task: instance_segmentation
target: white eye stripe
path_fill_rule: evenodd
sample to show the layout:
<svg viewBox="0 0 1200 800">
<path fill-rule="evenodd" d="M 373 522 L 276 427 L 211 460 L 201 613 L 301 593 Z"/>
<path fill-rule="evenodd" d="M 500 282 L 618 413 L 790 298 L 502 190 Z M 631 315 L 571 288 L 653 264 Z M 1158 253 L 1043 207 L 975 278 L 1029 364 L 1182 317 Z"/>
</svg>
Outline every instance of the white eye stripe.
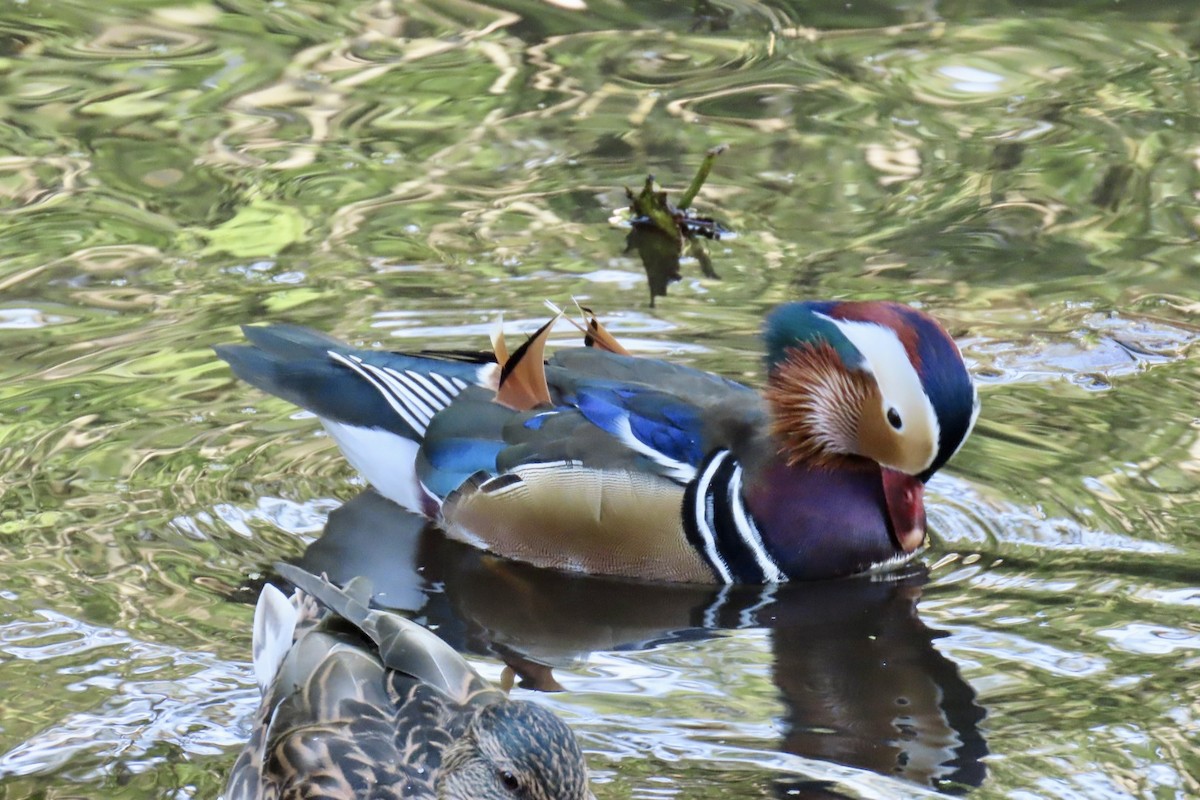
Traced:
<svg viewBox="0 0 1200 800">
<path fill-rule="evenodd" d="M 896 332 L 890 328 L 873 322 L 841 320 L 818 314 L 823 318 L 833 323 L 860 353 L 866 361 L 865 369 L 873 375 L 882 395 L 883 407 L 882 412 L 886 415 L 889 407 L 894 407 L 899 414 L 906 434 L 919 435 L 922 428 L 928 431 L 930 447 L 925 465 L 933 464 L 939 446 L 940 428 L 936 413 L 921 383 L 920 378 Z"/>
</svg>

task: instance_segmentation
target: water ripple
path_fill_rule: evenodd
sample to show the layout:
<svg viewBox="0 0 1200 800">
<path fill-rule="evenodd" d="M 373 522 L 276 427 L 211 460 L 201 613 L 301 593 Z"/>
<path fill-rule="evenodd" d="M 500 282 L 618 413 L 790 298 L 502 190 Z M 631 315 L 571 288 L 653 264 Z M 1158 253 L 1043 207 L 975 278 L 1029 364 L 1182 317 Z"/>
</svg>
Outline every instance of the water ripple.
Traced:
<svg viewBox="0 0 1200 800">
<path fill-rule="evenodd" d="M 1002 553 L 1007 547 L 1024 545 L 1051 550 L 1090 552 L 1123 552 L 1150 555 L 1180 553 L 1180 549 L 1169 544 L 1155 542 L 1123 534 L 1094 529 L 1068 518 L 1047 518 L 1033 510 L 987 496 L 968 483 L 940 474 L 930 482 L 931 493 L 937 498 L 927 506 L 931 529 L 938 541 L 950 545 L 984 546 Z"/>
<path fill-rule="evenodd" d="M 194 755 L 212 755 L 239 745 L 244 733 L 232 724 L 237 709 L 257 706 L 257 688 L 247 665 L 230 664 L 210 654 L 139 641 L 125 632 L 89 624 L 46 610 L 36 612 L 41 621 L 15 620 L 0 626 L 0 649 L 15 659 L 36 661 L 69 660 L 75 665 L 65 673 L 82 676 L 67 689 L 78 693 L 94 687 L 103 695 L 87 710 L 70 713 L 0 756 L 0 777 L 51 774 L 69 768 L 77 781 L 92 780 L 112 769 L 117 761 L 132 771 L 152 770 L 161 760 L 150 756 L 164 741 Z M 118 665 L 125 677 L 115 681 L 110 674 Z"/>
<path fill-rule="evenodd" d="M 215 796 L 257 702 L 245 660 L 251 609 L 226 599 L 276 559 L 296 554 L 360 482 L 311 418 L 234 380 L 208 347 L 237 340 L 240 322 L 293 321 L 379 347 L 482 347 L 500 309 L 516 338 L 545 321 L 542 299 L 586 301 L 632 348 L 761 383 L 759 325 L 769 306 L 801 297 L 890 297 L 920 304 L 949 323 L 984 385 L 979 431 L 930 488 L 931 574 L 919 614 L 952 630 L 937 641 L 985 719 L 990 755 L 978 797 L 1147 797 L 1200 795 L 1194 776 L 1198 651 L 1195 519 L 1200 518 L 1195 277 L 1200 120 L 1194 59 L 1200 28 L 1186 3 L 1036 3 L 1008 15 L 974 3 L 624 3 L 461 0 L 153 3 L 62 0 L 0 7 L 6 122 L 0 129 L 0 529 L 5 582 L 0 632 L 3 744 L 0 796 Z M 784 753 L 781 693 L 767 676 L 780 642 L 755 629 L 708 641 L 602 653 L 569 666 L 566 694 L 543 699 L 580 731 L 605 796 L 782 797 L 823 784 L 854 797 L 925 796 L 919 785 Z M 721 281 L 688 277 L 653 311 L 612 216 L 649 171 L 677 197 L 702 151 L 728 143 L 696 205 L 739 233 L 713 251 Z M 924 766 L 903 774 L 937 780 Z"/>
</svg>

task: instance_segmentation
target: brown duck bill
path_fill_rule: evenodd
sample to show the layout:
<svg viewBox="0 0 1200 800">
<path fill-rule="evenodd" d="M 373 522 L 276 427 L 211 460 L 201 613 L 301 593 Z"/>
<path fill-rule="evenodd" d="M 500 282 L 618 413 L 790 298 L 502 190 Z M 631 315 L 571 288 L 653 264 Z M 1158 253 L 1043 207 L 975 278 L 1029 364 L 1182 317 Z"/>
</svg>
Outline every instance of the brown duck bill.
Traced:
<svg viewBox="0 0 1200 800">
<path fill-rule="evenodd" d="M 905 553 L 911 553 L 924 543 L 926 529 L 926 517 L 923 500 L 925 484 L 915 477 L 889 468 L 881 468 L 883 491 L 893 535 L 897 543 Z"/>
</svg>

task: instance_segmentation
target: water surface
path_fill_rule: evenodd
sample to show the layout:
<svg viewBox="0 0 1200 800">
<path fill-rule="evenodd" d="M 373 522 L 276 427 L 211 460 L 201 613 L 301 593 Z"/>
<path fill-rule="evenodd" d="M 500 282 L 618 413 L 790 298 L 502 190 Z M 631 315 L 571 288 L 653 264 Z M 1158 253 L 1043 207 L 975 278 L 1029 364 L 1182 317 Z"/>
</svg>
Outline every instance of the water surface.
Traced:
<svg viewBox="0 0 1200 800">
<path fill-rule="evenodd" d="M 257 702 L 248 660 L 253 588 L 279 557 L 298 559 L 321 534 L 373 503 L 312 418 L 234 381 L 209 346 L 238 339 L 237 324 L 271 320 L 311 325 L 368 347 L 479 347 L 500 309 L 514 334 L 544 321 L 543 299 L 587 301 L 630 347 L 758 381 L 756 332 L 766 308 L 793 297 L 891 297 L 920 304 L 948 323 L 981 381 L 984 409 L 976 434 L 930 490 L 932 549 L 899 581 L 789 588 L 777 595 L 648 589 L 533 575 L 453 550 L 393 519 L 387 564 L 418 556 L 446 571 L 396 583 L 393 597 L 465 650 L 493 678 L 505 659 L 548 665 L 567 692 L 540 696 L 579 731 L 602 797 L 921 797 L 940 790 L 987 798 L 1168 798 L 1200 795 L 1200 600 L 1197 232 L 1200 225 L 1200 24 L 1191 2 L 915 2 L 455 2 L 85 2 L 28 0 L 0 8 L 0 561 L 0 797 L 216 797 Z M 711 247 L 720 282 L 684 263 L 682 280 L 650 310 L 644 276 L 611 218 L 648 171 L 678 192 L 708 147 L 729 143 L 696 206 L 739 234 Z M 481 574 L 495 579 L 496 603 L 470 596 Z M 562 598 L 611 598 L 581 607 Z"/>
</svg>

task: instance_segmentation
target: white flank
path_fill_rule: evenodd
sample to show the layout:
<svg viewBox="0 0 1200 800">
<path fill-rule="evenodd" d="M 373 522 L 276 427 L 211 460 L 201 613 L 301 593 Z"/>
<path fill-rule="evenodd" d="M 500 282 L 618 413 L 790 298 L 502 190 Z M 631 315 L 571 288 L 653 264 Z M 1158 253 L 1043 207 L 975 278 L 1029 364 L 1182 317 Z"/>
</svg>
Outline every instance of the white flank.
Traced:
<svg viewBox="0 0 1200 800">
<path fill-rule="evenodd" d="M 717 571 L 723 583 L 729 584 L 733 582 L 728 566 L 719 553 L 715 539 L 715 534 L 709 522 L 712 515 L 709 491 L 713 477 L 729 455 L 729 451 L 722 451 L 714 456 L 696 484 L 694 514 L 698 531 L 702 539 L 707 560 Z"/>
<path fill-rule="evenodd" d="M 883 406 L 882 413 L 886 414 L 888 407 L 894 407 L 899 413 L 903 422 L 902 434 L 908 442 L 927 440 L 929 444 L 927 457 L 921 469 L 913 470 L 914 474 L 929 466 L 936 457 L 940 432 L 937 416 L 925 392 L 915 368 L 895 331 L 879 324 L 869 322 L 840 320 L 824 315 L 818 315 L 833 323 L 859 351 L 864 356 L 882 394 Z"/>
<path fill-rule="evenodd" d="M 648 445 L 637 437 L 632 430 L 630 419 L 626 414 L 617 421 L 616 437 L 628 448 L 646 457 L 666 470 L 667 477 L 685 485 L 695 477 L 696 471 L 694 467 L 690 465 L 672 458 Z"/>
<path fill-rule="evenodd" d="M 265 695 L 275 678 L 283 661 L 293 644 L 295 628 L 299 617 L 299 611 L 278 588 L 268 583 L 263 589 L 257 602 L 253 623 L 252 642 L 253 668 L 260 691 Z"/>
<path fill-rule="evenodd" d="M 382 429 L 353 426 L 323 418 L 319 418 L 326 429 L 335 440 L 347 460 L 381 495 L 415 513 L 422 514 L 424 494 L 415 475 L 415 459 L 419 445 L 414 441 Z"/>
<path fill-rule="evenodd" d="M 769 583 L 787 582 L 788 578 L 782 571 L 767 552 L 759 531 L 751 518 L 746 512 L 742 498 L 742 480 L 743 470 L 739 463 L 735 468 L 731 476 L 729 486 L 730 502 L 739 536 L 753 555 L 764 576 L 764 582 Z"/>
</svg>

